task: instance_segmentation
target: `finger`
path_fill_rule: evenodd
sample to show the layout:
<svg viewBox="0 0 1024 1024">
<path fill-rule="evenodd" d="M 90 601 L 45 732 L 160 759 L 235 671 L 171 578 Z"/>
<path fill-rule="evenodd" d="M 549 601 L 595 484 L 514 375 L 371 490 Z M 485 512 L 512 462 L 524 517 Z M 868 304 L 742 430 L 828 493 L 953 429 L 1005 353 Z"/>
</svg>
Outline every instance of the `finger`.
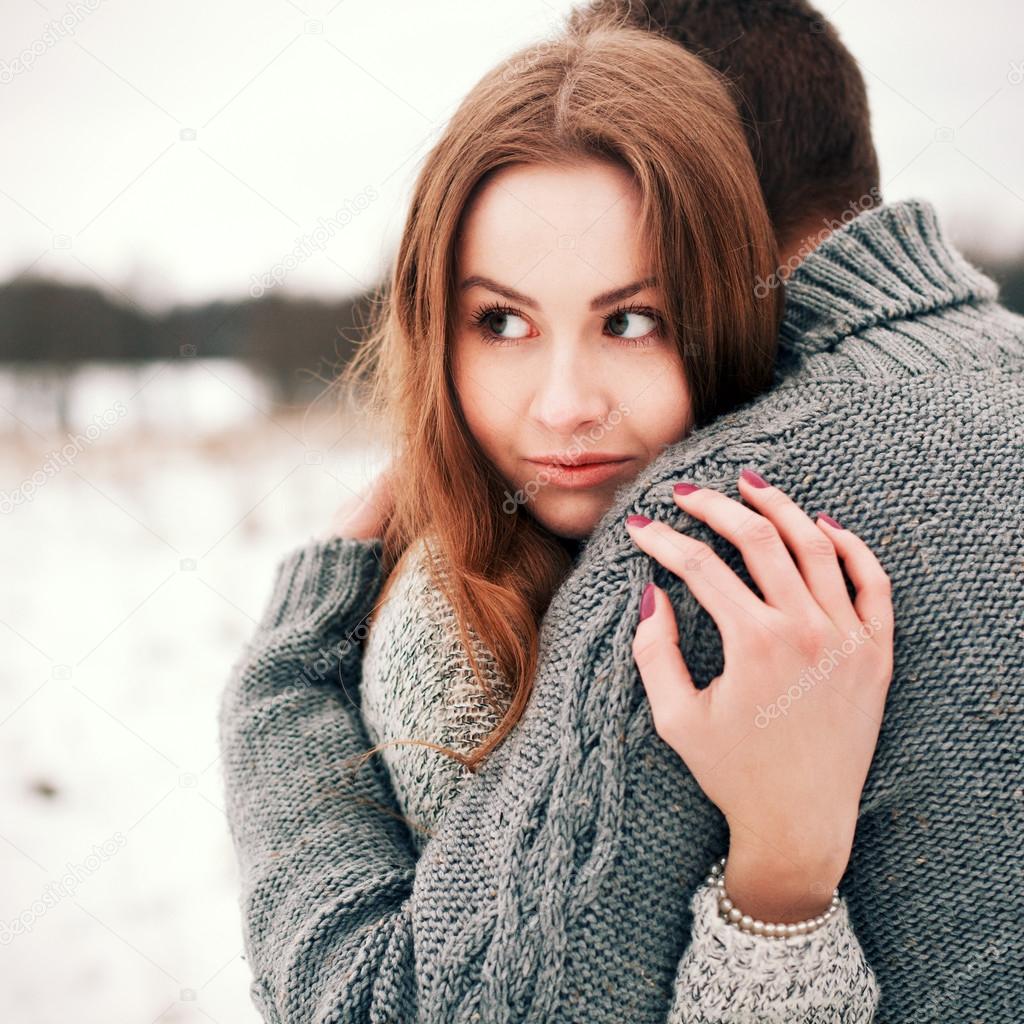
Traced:
<svg viewBox="0 0 1024 1024">
<path fill-rule="evenodd" d="M 739 488 L 742 497 L 764 516 L 773 522 L 786 545 L 795 556 L 806 586 L 816 602 L 843 633 L 861 624 L 851 602 L 836 549 L 830 538 L 822 536 L 813 519 L 783 490 L 744 470 L 739 477 Z"/>
<path fill-rule="evenodd" d="M 632 652 L 647 694 L 656 731 L 660 737 L 671 743 L 688 732 L 686 723 L 702 693 L 696 688 L 681 652 L 675 614 L 667 595 L 650 582 L 644 589 L 640 604 L 640 618 L 632 644 Z"/>
<path fill-rule="evenodd" d="M 838 524 L 834 527 L 828 523 L 824 513 L 818 512 L 817 526 L 833 543 L 846 571 L 857 592 L 854 604 L 857 615 L 865 628 L 870 628 L 882 643 L 891 645 L 894 631 L 894 616 L 891 579 L 872 550 L 860 537 Z"/>
<path fill-rule="evenodd" d="M 762 626 L 766 623 L 768 609 L 760 599 L 708 545 L 677 531 L 667 524 L 653 520 L 642 526 L 635 521 L 646 517 L 627 517 L 626 524 L 631 536 L 640 548 L 682 579 L 719 628 L 724 643 L 737 639 L 744 629 L 749 629 L 750 618 Z"/>
<path fill-rule="evenodd" d="M 761 591 L 768 605 L 798 615 L 808 615 L 816 603 L 774 523 L 769 519 L 728 496 L 711 488 L 696 488 L 684 493 L 684 488 L 695 488 L 691 483 L 676 484 L 674 497 L 678 506 L 688 513 L 700 519 L 739 549 L 752 578 Z"/>
</svg>

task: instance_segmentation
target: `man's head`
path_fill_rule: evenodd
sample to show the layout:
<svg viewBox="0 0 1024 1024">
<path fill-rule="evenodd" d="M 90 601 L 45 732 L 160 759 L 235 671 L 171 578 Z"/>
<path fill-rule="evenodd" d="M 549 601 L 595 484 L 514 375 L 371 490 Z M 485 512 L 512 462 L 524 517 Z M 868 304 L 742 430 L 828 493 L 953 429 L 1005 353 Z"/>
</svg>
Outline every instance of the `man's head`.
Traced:
<svg viewBox="0 0 1024 1024">
<path fill-rule="evenodd" d="M 881 202 L 878 161 L 871 136 L 866 90 L 859 66 L 824 16 L 804 0 L 588 0 L 569 15 L 570 24 L 584 23 L 611 4 L 628 12 L 632 23 L 661 33 L 695 53 L 728 78 L 743 119 L 768 208 L 783 257 L 818 243 L 820 231 Z"/>
</svg>

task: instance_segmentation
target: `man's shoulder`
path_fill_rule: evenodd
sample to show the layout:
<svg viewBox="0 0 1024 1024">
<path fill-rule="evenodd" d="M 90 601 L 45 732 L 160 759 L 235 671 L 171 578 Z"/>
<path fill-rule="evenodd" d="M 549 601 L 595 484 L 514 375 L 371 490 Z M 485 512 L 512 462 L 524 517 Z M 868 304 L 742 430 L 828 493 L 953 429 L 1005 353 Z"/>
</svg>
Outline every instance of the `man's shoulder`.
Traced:
<svg viewBox="0 0 1024 1024">
<path fill-rule="evenodd" d="M 740 470 L 746 465 L 777 478 L 780 486 L 793 486 L 807 476 L 910 474 L 919 470 L 928 453 L 938 459 L 945 453 L 968 452 L 973 463 L 987 452 L 1003 452 L 1011 444 L 1024 451 L 1024 373 L 1013 364 L 989 366 L 948 374 L 879 378 L 818 376 L 791 380 L 725 414 L 662 451 L 633 482 L 620 490 L 608 521 L 634 509 L 671 500 L 671 486 L 683 478 L 702 486 L 734 488 Z"/>
</svg>

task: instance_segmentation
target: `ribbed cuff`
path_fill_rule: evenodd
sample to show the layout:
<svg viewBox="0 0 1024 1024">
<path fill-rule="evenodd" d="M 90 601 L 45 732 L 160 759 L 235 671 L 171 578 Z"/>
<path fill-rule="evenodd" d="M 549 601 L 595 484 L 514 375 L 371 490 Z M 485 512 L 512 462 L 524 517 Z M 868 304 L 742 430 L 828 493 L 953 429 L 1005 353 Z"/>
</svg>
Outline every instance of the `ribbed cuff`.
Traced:
<svg viewBox="0 0 1024 1024">
<path fill-rule="evenodd" d="M 350 629 L 369 613 L 375 602 L 383 582 L 383 571 L 381 563 L 382 541 L 376 538 L 367 540 L 333 537 L 314 540 L 294 549 L 277 563 L 271 594 L 259 623 L 259 632 L 273 631 L 286 626 L 290 629 L 320 630 L 327 624 L 342 630 Z"/>
</svg>

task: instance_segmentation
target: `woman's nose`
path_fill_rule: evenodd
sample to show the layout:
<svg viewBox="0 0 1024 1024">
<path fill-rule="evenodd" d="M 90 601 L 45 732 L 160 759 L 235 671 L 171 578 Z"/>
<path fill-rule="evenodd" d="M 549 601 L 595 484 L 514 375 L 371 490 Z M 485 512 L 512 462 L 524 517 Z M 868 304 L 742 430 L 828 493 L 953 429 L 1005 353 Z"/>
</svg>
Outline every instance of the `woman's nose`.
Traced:
<svg viewBox="0 0 1024 1024">
<path fill-rule="evenodd" d="M 593 364 L 593 357 L 588 358 L 581 352 L 575 355 L 552 358 L 541 370 L 536 381 L 531 410 L 532 418 L 552 436 L 568 437 L 587 424 L 600 422 L 614 404 L 606 382 Z"/>
</svg>

